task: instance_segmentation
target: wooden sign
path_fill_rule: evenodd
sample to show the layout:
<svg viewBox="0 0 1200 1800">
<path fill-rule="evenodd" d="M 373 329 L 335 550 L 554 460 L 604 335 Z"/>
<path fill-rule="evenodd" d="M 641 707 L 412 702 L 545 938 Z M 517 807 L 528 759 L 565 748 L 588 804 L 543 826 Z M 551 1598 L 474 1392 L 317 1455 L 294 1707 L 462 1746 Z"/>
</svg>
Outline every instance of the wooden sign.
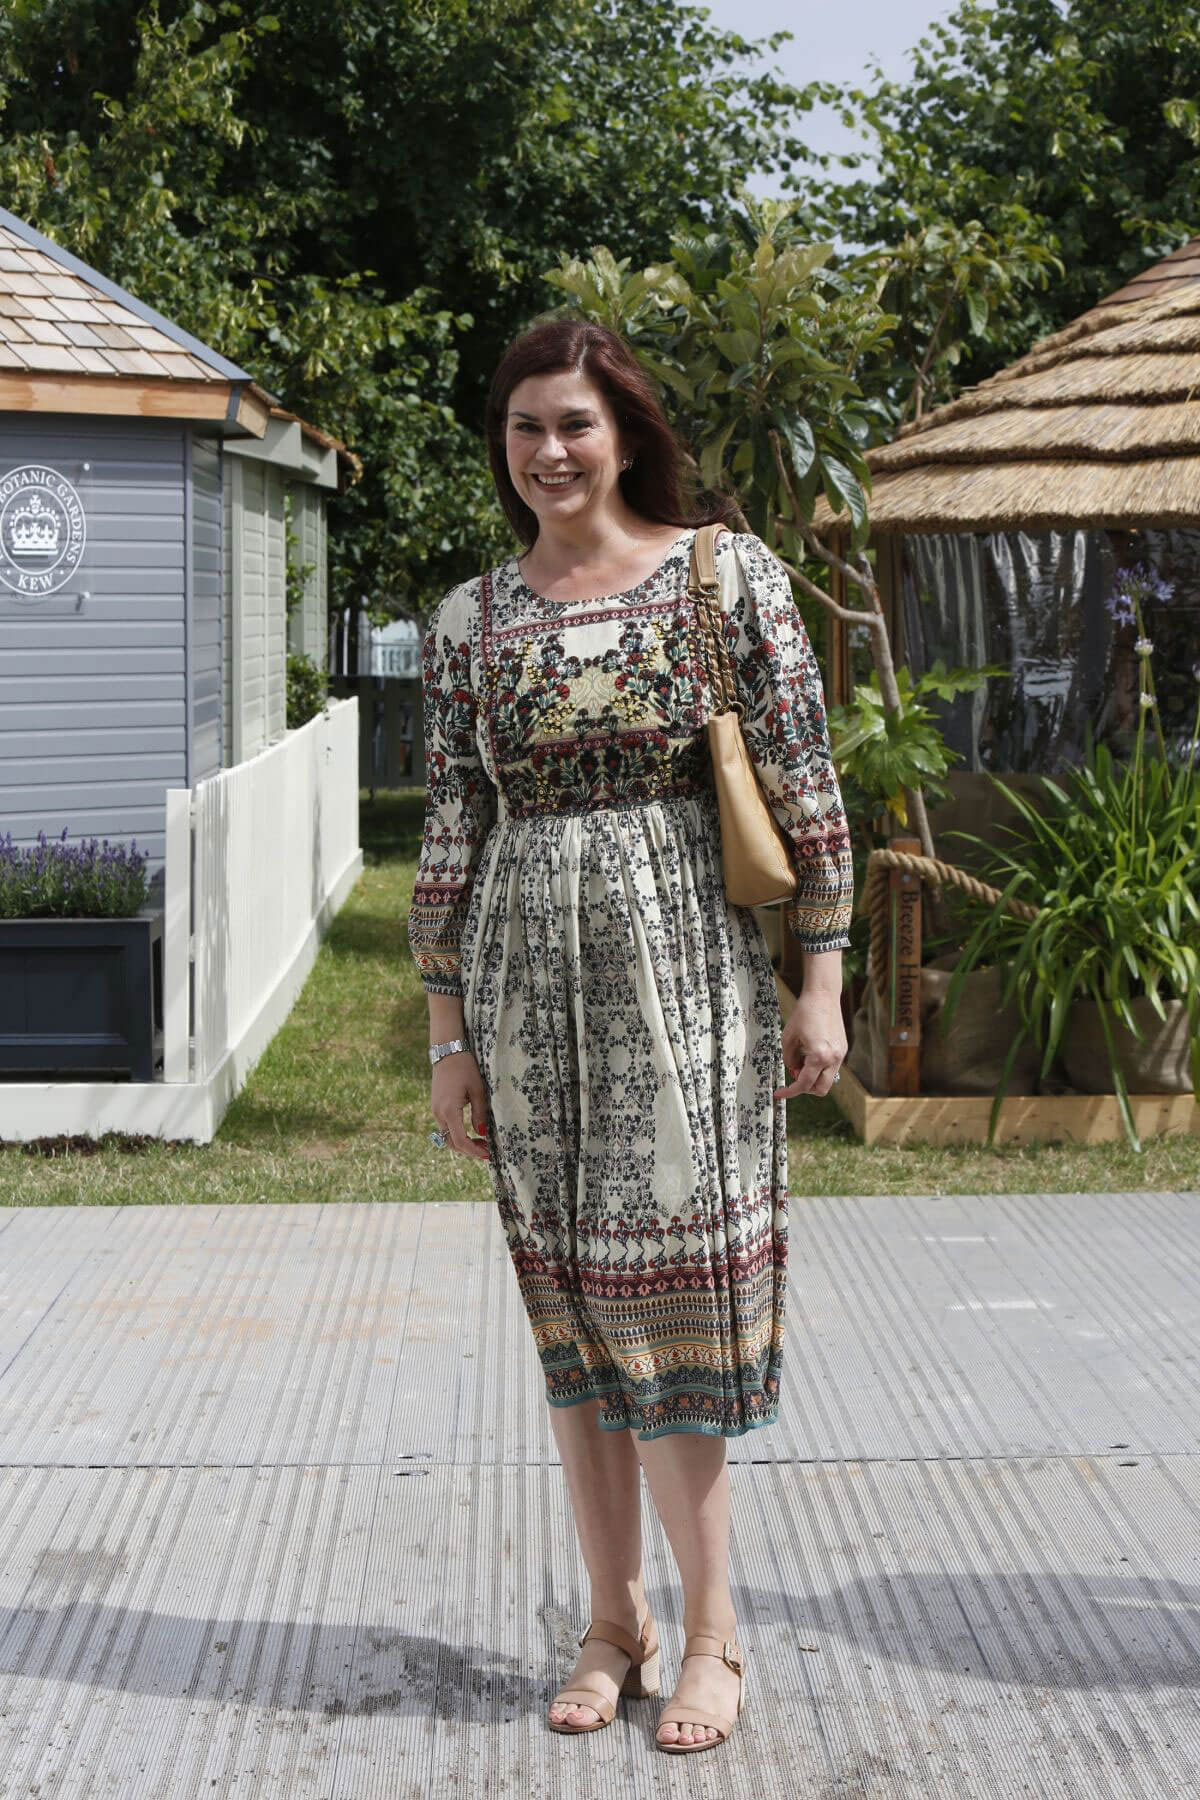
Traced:
<svg viewBox="0 0 1200 1800">
<path fill-rule="evenodd" d="M 888 967 L 887 1094 L 895 1096 L 919 1094 L 920 1039 L 921 885 L 919 875 L 896 868 L 888 872 Z M 888 841 L 891 849 L 916 855 L 923 853 L 919 838 L 895 837 Z"/>
</svg>

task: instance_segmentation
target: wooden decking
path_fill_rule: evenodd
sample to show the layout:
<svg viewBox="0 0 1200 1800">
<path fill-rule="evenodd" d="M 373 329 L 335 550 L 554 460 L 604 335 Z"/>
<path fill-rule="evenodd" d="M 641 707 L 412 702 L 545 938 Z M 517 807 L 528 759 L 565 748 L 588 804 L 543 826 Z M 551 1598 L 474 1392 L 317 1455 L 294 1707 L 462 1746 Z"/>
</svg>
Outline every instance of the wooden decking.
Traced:
<svg viewBox="0 0 1200 1800">
<path fill-rule="evenodd" d="M 1085 1796 L 1108 1800 L 1196 1794 L 1200 1761 L 1200 1194 L 792 1199 L 787 1369 L 781 1422 L 731 1443 L 735 1593 L 749 1667 L 746 1708 L 729 1745 L 691 1760 L 654 1753 L 658 1701 L 626 1703 L 609 1731 L 575 1740 L 546 1732 L 541 1715 L 588 1614 L 535 1354 L 496 1215 L 491 1205 L 30 1209 L 0 1213 L 0 1797 L 347 1800 L 506 1795 L 522 1800 L 652 1793 L 705 1796 Z M 673 1567 L 646 1496 L 647 1580 L 674 1680 L 681 1639 Z"/>
</svg>

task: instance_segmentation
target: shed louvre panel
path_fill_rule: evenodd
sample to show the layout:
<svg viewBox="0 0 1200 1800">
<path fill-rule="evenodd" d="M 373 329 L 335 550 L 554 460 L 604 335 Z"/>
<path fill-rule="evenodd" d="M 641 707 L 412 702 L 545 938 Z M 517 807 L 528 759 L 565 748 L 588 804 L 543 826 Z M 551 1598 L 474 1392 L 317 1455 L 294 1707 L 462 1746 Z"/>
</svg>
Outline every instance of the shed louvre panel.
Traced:
<svg viewBox="0 0 1200 1800">
<path fill-rule="evenodd" d="M 223 519 L 222 460 L 219 446 L 193 433 L 191 469 L 192 473 L 192 626 L 191 669 L 193 742 L 191 760 L 192 785 L 216 772 L 222 764 L 222 643 L 223 573 L 221 552 Z"/>
</svg>

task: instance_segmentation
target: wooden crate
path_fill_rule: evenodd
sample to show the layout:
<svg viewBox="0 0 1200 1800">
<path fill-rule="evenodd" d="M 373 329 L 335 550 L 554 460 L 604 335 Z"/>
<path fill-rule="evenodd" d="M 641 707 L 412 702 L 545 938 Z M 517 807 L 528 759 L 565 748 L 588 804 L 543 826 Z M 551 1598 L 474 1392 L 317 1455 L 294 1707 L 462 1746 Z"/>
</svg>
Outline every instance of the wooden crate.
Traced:
<svg viewBox="0 0 1200 1800">
<path fill-rule="evenodd" d="M 985 1144 L 993 1096 L 875 1095 L 864 1086 L 847 1062 L 829 1092 L 863 1143 Z M 1007 1095 L 1001 1107 L 993 1144 L 1029 1144 L 1036 1141 L 1094 1143 L 1126 1140 L 1126 1134 L 1115 1094 Z M 1200 1107 L 1190 1093 L 1130 1095 L 1130 1109 L 1139 1140 L 1165 1134 L 1200 1135 Z M 795 1004 L 795 994 L 776 969 L 776 986 L 784 1022 Z"/>
<path fill-rule="evenodd" d="M 868 1091 L 845 1062 L 830 1092 L 862 1143 L 985 1144 L 993 1096 L 875 1095 Z M 1001 1104 L 994 1144 L 1027 1144 L 1037 1141 L 1095 1143 L 1125 1140 L 1126 1134 L 1115 1095 L 1008 1095 Z M 1165 1134 L 1200 1135 L 1200 1107 L 1191 1094 L 1130 1095 L 1130 1112 L 1140 1141 Z"/>
</svg>

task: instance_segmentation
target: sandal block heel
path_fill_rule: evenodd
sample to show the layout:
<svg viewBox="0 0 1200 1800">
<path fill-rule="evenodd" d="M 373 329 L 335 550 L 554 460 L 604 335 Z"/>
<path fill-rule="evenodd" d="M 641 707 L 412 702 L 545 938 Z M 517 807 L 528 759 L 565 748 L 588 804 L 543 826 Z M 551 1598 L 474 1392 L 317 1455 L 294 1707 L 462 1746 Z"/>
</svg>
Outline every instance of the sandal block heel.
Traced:
<svg viewBox="0 0 1200 1800">
<path fill-rule="evenodd" d="M 644 1662 L 630 1666 L 620 1690 L 623 1696 L 634 1698 L 647 1698 L 656 1696 L 660 1691 L 660 1656 L 657 1646 Z"/>
</svg>

